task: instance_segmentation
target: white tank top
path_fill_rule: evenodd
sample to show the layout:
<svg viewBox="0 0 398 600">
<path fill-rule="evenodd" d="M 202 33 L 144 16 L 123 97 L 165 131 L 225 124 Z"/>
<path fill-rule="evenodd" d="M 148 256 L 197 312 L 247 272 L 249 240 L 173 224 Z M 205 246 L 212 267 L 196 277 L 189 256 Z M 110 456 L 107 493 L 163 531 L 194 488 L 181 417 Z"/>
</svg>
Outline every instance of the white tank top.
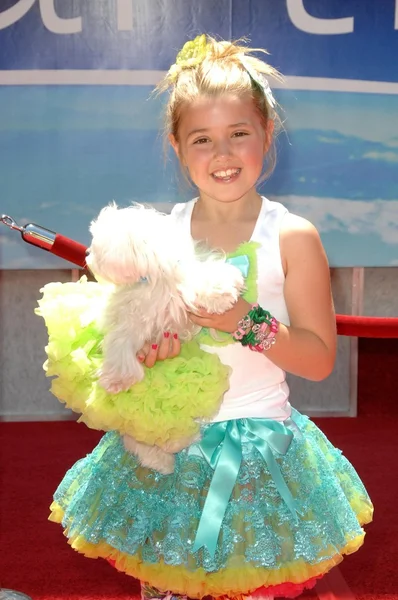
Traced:
<svg viewBox="0 0 398 600">
<path fill-rule="evenodd" d="M 265 354 L 253 352 L 238 343 L 234 343 L 224 346 L 200 345 L 204 351 L 217 354 L 223 363 L 231 367 L 230 388 L 225 394 L 220 409 L 213 422 L 249 417 L 266 418 L 282 421 L 290 416 L 289 390 L 285 372 L 268 359 Z M 257 248 L 258 292 L 258 303 L 267 310 L 280 322 L 289 325 L 289 318 L 283 292 L 285 280 L 280 253 L 279 236 L 282 220 L 288 211 L 284 206 L 263 197 L 260 212 L 250 241 L 259 243 L 261 247 Z M 171 215 L 182 228 L 182 233 L 191 235 L 191 218 L 196 199 L 185 203 L 179 203 L 174 206 Z"/>
</svg>

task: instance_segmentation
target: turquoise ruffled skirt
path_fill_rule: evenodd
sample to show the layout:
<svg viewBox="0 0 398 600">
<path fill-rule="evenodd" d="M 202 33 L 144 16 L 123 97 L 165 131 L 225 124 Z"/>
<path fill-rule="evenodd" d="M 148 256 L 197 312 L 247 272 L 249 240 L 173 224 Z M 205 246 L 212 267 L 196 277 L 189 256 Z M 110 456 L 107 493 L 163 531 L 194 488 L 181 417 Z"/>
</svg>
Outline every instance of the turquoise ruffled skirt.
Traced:
<svg viewBox="0 0 398 600">
<path fill-rule="evenodd" d="M 365 538 L 362 526 L 372 520 L 372 504 L 363 485 L 353 467 L 308 418 L 294 410 L 293 420 L 285 423 L 294 436 L 285 455 L 272 451 L 279 474 L 287 488 L 294 510 L 282 495 L 271 464 L 267 462 L 250 436 L 241 439 L 241 461 L 231 495 L 224 508 L 220 532 L 207 531 L 208 536 L 216 536 L 217 545 L 214 555 L 205 545 L 196 551 L 194 544 L 214 472 L 198 443 L 176 454 L 175 473 L 165 476 L 141 466 L 124 448 L 122 438 L 115 432 L 108 432 L 91 454 L 76 463 L 66 474 L 55 494 L 50 519 L 62 524 L 72 547 L 88 556 L 106 558 L 119 569 L 159 589 L 198 598 L 208 595 L 235 598 L 260 590 L 277 595 L 295 596 L 340 562 L 343 556 L 358 549 Z M 215 505 L 205 508 L 210 521 L 218 509 Z M 215 426 L 211 424 L 203 430 L 208 433 Z M 245 420 L 238 420 L 233 424 L 240 427 Z"/>
</svg>

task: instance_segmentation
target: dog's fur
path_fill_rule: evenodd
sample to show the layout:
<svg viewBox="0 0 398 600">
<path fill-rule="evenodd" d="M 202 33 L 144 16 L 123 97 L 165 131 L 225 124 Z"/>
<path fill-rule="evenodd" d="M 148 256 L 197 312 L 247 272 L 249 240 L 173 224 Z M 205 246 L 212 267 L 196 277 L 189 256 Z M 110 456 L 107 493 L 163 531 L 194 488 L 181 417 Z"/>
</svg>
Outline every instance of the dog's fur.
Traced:
<svg viewBox="0 0 398 600">
<path fill-rule="evenodd" d="M 181 230 L 172 217 L 139 204 L 120 209 L 113 203 L 101 211 L 97 219 L 91 223 L 92 242 L 87 257 L 87 264 L 98 281 L 114 284 L 114 290 L 109 299 L 101 327 L 104 334 L 103 351 L 104 359 L 99 381 L 104 388 L 113 394 L 128 389 L 143 378 L 144 370 L 136 356 L 146 342 L 159 343 L 165 331 L 177 333 L 181 341 L 189 341 L 200 328 L 192 323 L 187 316 L 187 309 L 194 312 L 201 307 L 211 313 L 222 314 L 233 306 L 244 288 L 244 280 L 239 270 L 226 262 L 224 253 L 201 250 L 188 233 Z M 138 442 L 129 436 L 124 436 L 125 448 L 137 455 L 143 465 L 167 474 L 173 471 L 174 453 L 188 445 L 192 440 L 182 440 L 163 449 Z"/>
</svg>

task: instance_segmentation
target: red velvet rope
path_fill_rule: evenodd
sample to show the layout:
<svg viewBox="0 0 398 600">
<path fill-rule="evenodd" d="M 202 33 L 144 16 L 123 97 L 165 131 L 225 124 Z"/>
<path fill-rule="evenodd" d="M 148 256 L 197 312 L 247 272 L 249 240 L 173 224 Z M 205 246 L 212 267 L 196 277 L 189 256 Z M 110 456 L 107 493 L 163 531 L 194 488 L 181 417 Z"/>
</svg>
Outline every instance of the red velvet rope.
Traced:
<svg viewBox="0 0 398 600">
<path fill-rule="evenodd" d="M 361 316 L 337 315 L 336 314 L 337 330 L 338 335 L 354 337 L 379 338 L 398 338 L 398 318 L 367 317 Z"/>
</svg>

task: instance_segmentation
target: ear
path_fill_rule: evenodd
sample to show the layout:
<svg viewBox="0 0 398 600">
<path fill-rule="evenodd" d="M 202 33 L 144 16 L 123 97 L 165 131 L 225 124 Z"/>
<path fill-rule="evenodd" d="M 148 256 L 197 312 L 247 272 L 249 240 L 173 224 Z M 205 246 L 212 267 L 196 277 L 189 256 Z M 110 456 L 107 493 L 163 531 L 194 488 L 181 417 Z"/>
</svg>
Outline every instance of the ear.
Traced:
<svg viewBox="0 0 398 600">
<path fill-rule="evenodd" d="M 179 149 L 179 144 L 173 134 L 169 134 L 168 138 L 171 145 L 177 156 L 177 158 L 180 158 Z"/>
<path fill-rule="evenodd" d="M 171 145 L 176 154 L 176 155 L 182 166 L 186 167 L 186 162 L 185 162 L 182 154 L 180 151 L 180 145 L 173 134 L 169 134 L 168 138 Z"/>
<path fill-rule="evenodd" d="M 272 119 L 268 119 L 265 127 L 264 130 L 265 135 L 264 140 L 264 155 L 267 153 L 272 143 L 273 138 L 274 126 L 274 122 Z"/>
</svg>

